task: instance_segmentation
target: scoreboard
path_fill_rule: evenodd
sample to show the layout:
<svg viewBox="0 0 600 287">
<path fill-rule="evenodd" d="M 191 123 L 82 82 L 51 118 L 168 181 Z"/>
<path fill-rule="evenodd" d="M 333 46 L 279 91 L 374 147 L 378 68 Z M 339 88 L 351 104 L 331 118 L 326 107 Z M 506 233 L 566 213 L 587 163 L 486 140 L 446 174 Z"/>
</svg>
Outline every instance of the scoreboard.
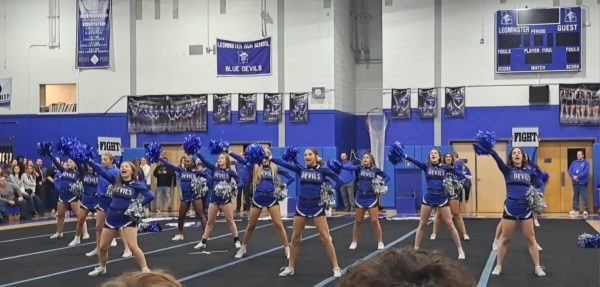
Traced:
<svg viewBox="0 0 600 287">
<path fill-rule="evenodd" d="M 496 73 L 536 72 L 549 72 L 580 71 L 582 67 L 581 59 L 582 51 L 582 28 L 581 24 L 582 20 L 581 7 L 559 7 L 555 8 L 547 8 L 500 10 L 496 12 L 496 47 L 495 51 L 496 65 Z"/>
</svg>

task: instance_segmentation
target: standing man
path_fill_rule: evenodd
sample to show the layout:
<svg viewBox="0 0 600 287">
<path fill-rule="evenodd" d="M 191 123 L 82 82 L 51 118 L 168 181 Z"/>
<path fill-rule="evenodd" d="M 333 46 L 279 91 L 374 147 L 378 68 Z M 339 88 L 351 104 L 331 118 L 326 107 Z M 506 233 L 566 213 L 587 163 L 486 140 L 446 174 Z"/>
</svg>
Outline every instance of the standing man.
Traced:
<svg viewBox="0 0 600 287">
<path fill-rule="evenodd" d="M 584 217 L 588 215 L 587 194 L 588 174 L 589 176 L 590 166 L 589 162 L 585 159 L 584 150 L 577 150 L 577 160 L 572 162 L 569 168 L 569 175 L 572 181 L 573 187 L 573 210 L 568 214 L 575 216 L 579 214 L 579 198 L 581 197 L 583 204 L 583 215 Z"/>
<path fill-rule="evenodd" d="M 342 168 L 340 172 L 340 176 L 344 183 L 340 189 L 345 209 L 345 211 L 349 211 L 353 212 L 354 210 L 355 199 L 354 194 L 354 186 L 355 174 L 354 170 Z M 351 161 L 350 162 L 346 153 L 341 153 L 340 158 L 342 162 L 342 166 L 350 168 L 353 168 L 353 165 Z"/>
</svg>

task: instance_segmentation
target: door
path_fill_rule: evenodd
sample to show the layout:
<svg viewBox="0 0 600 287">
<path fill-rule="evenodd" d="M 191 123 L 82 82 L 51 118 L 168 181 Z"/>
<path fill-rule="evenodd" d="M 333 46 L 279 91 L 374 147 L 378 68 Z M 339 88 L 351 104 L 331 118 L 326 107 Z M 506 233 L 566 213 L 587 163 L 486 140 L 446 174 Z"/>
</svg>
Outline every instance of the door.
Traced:
<svg viewBox="0 0 600 287">
<path fill-rule="evenodd" d="M 475 183 L 477 173 L 476 166 L 476 156 L 473 147 L 472 143 L 453 143 L 453 148 L 458 154 L 458 156 L 470 170 L 472 174 L 472 186 L 468 202 L 465 197 L 465 199 L 460 206 L 461 206 L 461 212 L 470 214 L 471 213 L 475 213 L 477 210 L 476 199 L 477 201 L 477 186 Z"/>
<path fill-rule="evenodd" d="M 578 150 L 584 150 L 585 158 L 589 161 L 591 166 L 593 166 L 592 159 L 592 141 L 541 141 L 536 157 L 537 163 L 541 169 L 549 173 L 549 179 L 546 185 L 545 197 L 548 206 L 544 212 L 559 213 L 569 212 L 572 208 L 572 201 L 573 193 L 572 182 L 568 173 L 568 169 L 572 161 L 576 159 L 576 154 Z M 589 183 L 587 192 L 588 200 L 588 207 L 591 208 L 593 186 Z M 594 172 L 590 171 L 590 177 Z"/>
</svg>

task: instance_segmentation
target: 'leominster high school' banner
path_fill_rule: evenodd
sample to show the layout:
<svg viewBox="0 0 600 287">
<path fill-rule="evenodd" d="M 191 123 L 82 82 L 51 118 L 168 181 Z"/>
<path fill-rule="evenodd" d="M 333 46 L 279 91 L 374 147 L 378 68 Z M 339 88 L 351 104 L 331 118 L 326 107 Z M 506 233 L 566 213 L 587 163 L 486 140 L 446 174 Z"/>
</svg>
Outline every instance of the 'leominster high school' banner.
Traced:
<svg viewBox="0 0 600 287">
<path fill-rule="evenodd" d="M 111 0 L 77 0 L 77 47 L 76 68 L 105 68 L 110 67 L 110 28 Z"/>
<path fill-rule="evenodd" d="M 220 39 L 217 39 L 217 76 L 240 76 L 267 75 L 271 75 L 271 37 L 259 40 L 246 42 L 239 42 Z"/>
</svg>

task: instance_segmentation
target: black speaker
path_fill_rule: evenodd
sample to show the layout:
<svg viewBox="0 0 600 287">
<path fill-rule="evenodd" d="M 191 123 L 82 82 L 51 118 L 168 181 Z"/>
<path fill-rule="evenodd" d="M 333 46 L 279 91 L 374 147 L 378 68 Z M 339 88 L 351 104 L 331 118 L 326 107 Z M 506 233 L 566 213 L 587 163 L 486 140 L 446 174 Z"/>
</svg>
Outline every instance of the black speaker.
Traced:
<svg viewBox="0 0 600 287">
<path fill-rule="evenodd" d="M 545 85 L 541 86 L 529 86 L 529 101 L 530 105 L 544 105 L 549 104 L 549 87 L 548 85 Z"/>
</svg>

